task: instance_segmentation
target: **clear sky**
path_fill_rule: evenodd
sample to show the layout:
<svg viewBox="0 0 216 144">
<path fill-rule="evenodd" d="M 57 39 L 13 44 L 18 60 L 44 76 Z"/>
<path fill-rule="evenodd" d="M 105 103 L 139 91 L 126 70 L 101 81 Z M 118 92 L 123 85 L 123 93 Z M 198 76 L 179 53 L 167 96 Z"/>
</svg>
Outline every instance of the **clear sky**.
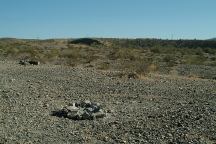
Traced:
<svg viewBox="0 0 216 144">
<path fill-rule="evenodd" d="M 206 39 L 216 37 L 216 0 L 0 0 L 0 37 L 32 38 L 54 38 L 99 37 L 146 38 L 172 38 L 177 39 L 181 38 L 186 39 Z"/>
</svg>

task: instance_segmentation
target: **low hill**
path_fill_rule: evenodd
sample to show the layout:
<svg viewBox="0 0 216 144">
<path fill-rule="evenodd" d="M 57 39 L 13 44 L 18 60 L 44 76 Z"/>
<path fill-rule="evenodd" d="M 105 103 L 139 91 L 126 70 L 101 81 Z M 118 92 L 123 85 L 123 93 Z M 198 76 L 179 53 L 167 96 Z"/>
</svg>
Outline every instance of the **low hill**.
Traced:
<svg viewBox="0 0 216 144">
<path fill-rule="evenodd" d="M 69 41 L 69 44 L 79 44 L 88 45 L 97 44 L 101 44 L 101 42 L 95 39 L 89 38 L 79 38 L 81 39 L 77 39 Z"/>
<path fill-rule="evenodd" d="M 178 71 L 179 74 L 184 75 L 194 75 L 201 78 L 215 79 L 214 67 L 216 66 L 216 41 L 210 40 L 173 40 L 151 39 L 124 39 L 102 38 L 82 38 L 80 39 L 59 39 L 37 40 L 15 39 L 0 39 L 0 59 L 6 59 L 19 61 L 20 60 L 37 60 L 43 64 L 47 64 L 65 65 L 74 67 L 78 66 L 91 67 L 102 70 L 114 70 L 128 72 L 134 72 L 138 74 L 143 74 L 155 72 L 162 74 L 169 74 Z M 189 65 L 189 68 L 184 66 L 181 65 Z M 180 65 L 180 70 L 175 69 L 179 67 Z M 206 70 L 203 74 L 202 69 Z M 181 69 L 185 69 L 182 73 Z"/>
</svg>

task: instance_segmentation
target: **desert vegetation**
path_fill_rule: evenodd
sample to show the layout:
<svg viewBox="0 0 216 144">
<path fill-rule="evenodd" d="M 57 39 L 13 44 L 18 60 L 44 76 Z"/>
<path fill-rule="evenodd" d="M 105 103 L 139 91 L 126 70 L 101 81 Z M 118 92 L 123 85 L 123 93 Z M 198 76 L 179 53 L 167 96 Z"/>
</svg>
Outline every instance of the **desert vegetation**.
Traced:
<svg viewBox="0 0 216 144">
<path fill-rule="evenodd" d="M 61 39 L 39 40 L 0 39 L 0 54 L 2 58 L 18 60 L 25 59 L 32 59 L 40 61 L 42 63 L 50 63 L 60 65 L 76 66 L 81 65 L 88 67 L 93 67 L 102 70 L 117 70 L 131 72 L 135 72 L 139 74 L 146 74 L 154 72 L 169 74 L 176 66 L 188 65 L 207 66 L 212 67 L 216 66 L 216 41 L 212 40 L 171 40 L 149 39 L 96 39 L 85 38 L 81 39 Z"/>
</svg>

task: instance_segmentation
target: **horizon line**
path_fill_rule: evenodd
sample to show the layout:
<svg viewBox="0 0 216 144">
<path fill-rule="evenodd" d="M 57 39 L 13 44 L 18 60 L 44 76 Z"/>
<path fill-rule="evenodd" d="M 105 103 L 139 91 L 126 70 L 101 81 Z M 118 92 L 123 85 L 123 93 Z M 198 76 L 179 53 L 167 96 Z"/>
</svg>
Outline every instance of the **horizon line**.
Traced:
<svg viewBox="0 0 216 144">
<path fill-rule="evenodd" d="M 13 39 L 28 40 L 51 40 L 55 39 L 53 40 L 64 39 L 79 39 L 86 38 L 101 39 L 151 39 L 166 40 L 210 40 L 215 38 L 202 39 L 198 38 L 164 38 L 148 37 L 93 37 L 95 36 L 91 37 L 86 36 L 88 37 L 57 37 L 43 38 L 37 37 L 33 38 L 15 37 L 1 37 L 0 35 L 0 39 Z"/>
</svg>

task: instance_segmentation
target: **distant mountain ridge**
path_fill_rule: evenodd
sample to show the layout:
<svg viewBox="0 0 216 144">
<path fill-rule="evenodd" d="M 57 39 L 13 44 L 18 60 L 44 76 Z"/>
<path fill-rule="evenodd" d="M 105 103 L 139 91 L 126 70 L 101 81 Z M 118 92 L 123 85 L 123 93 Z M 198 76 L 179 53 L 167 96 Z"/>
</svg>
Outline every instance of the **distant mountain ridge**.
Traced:
<svg viewBox="0 0 216 144">
<path fill-rule="evenodd" d="M 210 38 L 212 39 L 208 39 L 211 40 L 216 41 L 216 38 Z"/>
</svg>

